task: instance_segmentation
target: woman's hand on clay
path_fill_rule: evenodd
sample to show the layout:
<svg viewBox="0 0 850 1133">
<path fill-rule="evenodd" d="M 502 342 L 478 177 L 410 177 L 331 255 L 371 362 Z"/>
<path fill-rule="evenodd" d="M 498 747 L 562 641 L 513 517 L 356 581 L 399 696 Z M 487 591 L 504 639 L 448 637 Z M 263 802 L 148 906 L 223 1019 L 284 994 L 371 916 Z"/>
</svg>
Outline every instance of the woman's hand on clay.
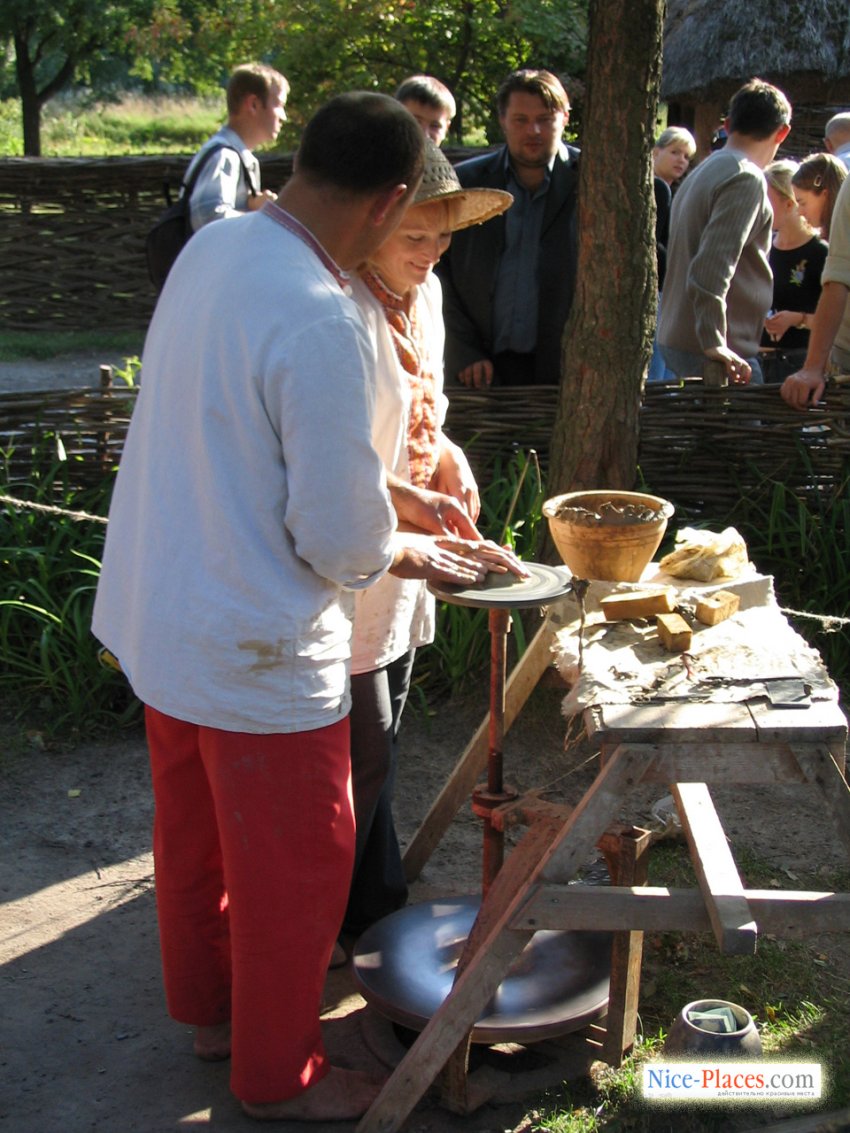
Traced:
<svg viewBox="0 0 850 1133">
<path fill-rule="evenodd" d="M 489 572 L 512 573 L 520 577 L 528 577 L 528 571 L 510 550 L 492 542 L 479 539 L 465 539 L 452 536 L 435 536 L 414 532 L 397 532 L 397 553 L 389 572 L 402 578 L 415 578 L 464 585 L 474 585 L 483 581 Z"/>
</svg>

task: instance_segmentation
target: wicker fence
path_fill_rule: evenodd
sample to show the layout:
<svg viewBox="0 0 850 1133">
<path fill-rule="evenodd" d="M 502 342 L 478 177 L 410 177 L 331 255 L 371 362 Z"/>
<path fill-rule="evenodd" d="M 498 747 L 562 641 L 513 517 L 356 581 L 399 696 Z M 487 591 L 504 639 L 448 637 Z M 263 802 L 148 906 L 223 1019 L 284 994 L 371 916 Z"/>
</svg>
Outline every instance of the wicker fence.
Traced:
<svg viewBox="0 0 850 1133">
<path fill-rule="evenodd" d="M 776 387 L 727 390 L 706 389 L 696 378 L 681 385 L 652 385 L 647 388 L 640 418 L 640 476 L 651 489 L 676 504 L 678 521 L 724 521 L 742 497 L 752 501 L 770 490 L 770 481 L 779 480 L 805 501 L 820 506 L 846 492 L 850 469 L 850 386 L 830 386 L 824 406 L 801 414 L 782 403 Z M 0 397 L 0 453 L 4 454 L 9 486 L 22 485 L 29 479 L 35 452 L 46 462 L 53 460 L 59 438 L 68 459 L 65 481 L 82 487 L 95 484 L 118 463 L 136 391 L 115 386 L 105 389 L 10 394 Z M 466 450 L 484 482 L 496 456 L 508 456 L 514 448 L 535 449 L 545 470 L 558 393 L 555 387 L 452 392 L 447 430 Z"/>
<path fill-rule="evenodd" d="M 53 329 L 58 330 L 141 330 L 147 325 L 156 296 L 148 277 L 144 254 L 145 234 L 164 207 L 164 185 L 169 185 L 176 194 L 188 160 L 185 156 L 89 159 L 4 159 L 0 163 L 0 326 L 7 330 Z M 266 157 L 261 162 L 263 184 L 279 187 L 291 171 L 291 155 Z"/>
<path fill-rule="evenodd" d="M 145 235 L 165 205 L 164 189 L 167 184 L 175 197 L 189 158 L 176 156 L 87 159 L 60 158 L 50 159 L 14 158 L 0 161 L 0 327 L 5 330 L 144 330 L 153 310 L 155 294 L 148 277 L 144 253 Z M 262 186 L 277 191 L 292 172 L 292 154 L 260 156 Z M 481 151 L 460 147 L 446 152 L 453 162 Z"/>
</svg>

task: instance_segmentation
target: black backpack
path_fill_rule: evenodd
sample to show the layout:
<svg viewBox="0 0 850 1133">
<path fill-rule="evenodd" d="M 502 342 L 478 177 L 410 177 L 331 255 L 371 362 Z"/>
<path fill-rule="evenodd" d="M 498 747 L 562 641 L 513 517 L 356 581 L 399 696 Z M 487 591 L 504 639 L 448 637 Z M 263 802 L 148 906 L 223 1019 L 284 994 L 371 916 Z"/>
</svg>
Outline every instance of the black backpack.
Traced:
<svg viewBox="0 0 850 1133">
<path fill-rule="evenodd" d="M 198 178 L 210 157 L 224 148 L 233 148 L 222 143 L 218 143 L 207 150 L 197 163 L 190 178 L 182 183 L 183 192 L 175 203 L 171 203 L 170 194 L 166 186 L 165 194 L 168 206 L 147 234 L 145 248 L 149 276 L 158 292 L 162 289 L 168 274 L 178 255 L 193 233 L 190 220 L 190 199 Z M 251 195 L 256 195 L 257 191 L 253 184 L 250 173 L 240 154 L 239 158 Z"/>
</svg>

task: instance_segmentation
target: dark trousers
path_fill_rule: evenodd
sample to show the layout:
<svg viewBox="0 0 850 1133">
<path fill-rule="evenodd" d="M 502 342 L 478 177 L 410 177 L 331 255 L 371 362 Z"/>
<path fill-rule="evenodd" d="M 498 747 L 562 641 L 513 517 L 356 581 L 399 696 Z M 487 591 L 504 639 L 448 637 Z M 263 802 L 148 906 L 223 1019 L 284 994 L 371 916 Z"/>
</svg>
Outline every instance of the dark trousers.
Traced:
<svg viewBox="0 0 850 1133">
<path fill-rule="evenodd" d="M 535 353 L 520 353 L 512 351 L 506 351 L 494 355 L 492 359 L 494 369 L 493 386 L 525 386 L 537 384 L 537 380 L 535 372 Z M 556 374 L 554 384 L 557 384 L 558 378 Z"/>
<path fill-rule="evenodd" d="M 414 656 L 413 650 L 383 668 L 351 677 L 352 707 L 350 716 L 352 781 L 356 827 L 356 846 L 353 878 L 343 929 L 354 936 L 406 903 L 408 893 L 392 812 L 392 803 L 397 760 L 397 739 L 401 716 L 409 689 Z"/>
</svg>

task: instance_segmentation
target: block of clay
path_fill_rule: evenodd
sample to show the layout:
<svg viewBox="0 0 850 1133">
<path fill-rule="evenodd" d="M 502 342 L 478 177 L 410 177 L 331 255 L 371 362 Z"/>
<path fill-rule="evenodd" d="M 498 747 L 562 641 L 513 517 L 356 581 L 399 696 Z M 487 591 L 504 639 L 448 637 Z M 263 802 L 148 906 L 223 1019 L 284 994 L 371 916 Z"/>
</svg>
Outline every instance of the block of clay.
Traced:
<svg viewBox="0 0 850 1133">
<path fill-rule="evenodd" d="M 695 612 L 697 620 L 706 625 L 713 626 L 725 620 L 737 612 L 740 605 L 740 596 L 730 591 L 720 590 L 711 595 L 698 599 Z"/>
<path fill-rule="evenodd" d="M 651 617 L 661 613 L 668 613 L 674 610 L 676 599 L 676 593 L 673 587 L 666 587 L 659 590 L 614 594 L 601 598 L 599 605 L 608 621 Z"/>
<path fill-rule="evenodd" d="M 659 637 L 663 645 L 668 651 L 677 652 L 687 651 L 691 647 L 692 635 L 691 628 L 681 615 L 674 613 L 659 614 L 656 619 Z"/>
</svg>

